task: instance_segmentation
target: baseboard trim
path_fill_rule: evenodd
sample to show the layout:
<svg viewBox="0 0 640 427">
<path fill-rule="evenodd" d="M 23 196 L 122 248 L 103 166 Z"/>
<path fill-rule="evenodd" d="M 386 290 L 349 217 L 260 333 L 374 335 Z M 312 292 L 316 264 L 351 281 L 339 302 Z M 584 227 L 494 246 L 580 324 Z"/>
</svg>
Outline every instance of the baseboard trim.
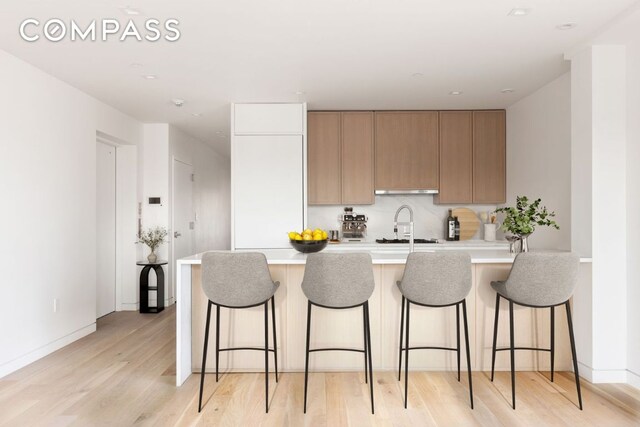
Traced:
<svg viewBox="0 0 640 427">
<path fill-rule="evenodd" d="M 58 350 L 63 347 L 96 331 L 96 322 L 93 323 L 54 341 L 48 344 L 0 366 L 0 378 L 2 378 Z"/>
<path fill-rule="evenodd" d="M 597 370 L 581 363 L 579 363 L 580 376 L 593 384 L 612 383 L 627 383 L 629 379 L 628 370 Z"/>
<path fill-rule="evenodd" d="M 139 304 L 137 303 L 122 303 L 120 309 L 120 311 L 138 311 L 139 309 Z"/>
<path fill-rule="evenodd" d="M 640 375 L 628 370 L 627 373 L 627 383 L 632 386 L 636 388 L 640 389 Z"/>
</svg>

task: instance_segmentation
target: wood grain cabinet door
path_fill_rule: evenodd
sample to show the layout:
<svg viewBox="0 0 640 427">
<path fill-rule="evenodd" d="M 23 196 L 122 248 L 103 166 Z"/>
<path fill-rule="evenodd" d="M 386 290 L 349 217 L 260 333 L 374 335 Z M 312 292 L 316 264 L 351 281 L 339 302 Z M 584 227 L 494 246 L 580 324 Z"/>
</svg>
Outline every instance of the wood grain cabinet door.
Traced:
<svg viewBox="0 0 640 427">
<path fill-rule="evenodd" d="M 434 201 L 441 204 L 473 204 L 473 117 L 471 111 L 441 111 L 439 118 L 440 137 L 439 194 L 435 196 Z"/>
<path fill-rule="evenodd" d="M 343 112 L 342 118 L 342 204 L 374 204 L 374 137 L 373 112 Z"/>
<path fill-rule="evenodd" d="M 414 112 L 403 111 L 399 112 L 375 112 L 375 190 L 393 190 L 438 189 L 439 169 L 438 111 L 418 111 Z"/>
<path fill-rule="evenodd" d="M 473 203 L 499 204 L 506 202 L 506 115 L 505 110 L 499 111 L 474 111 L 473 116 Z"/>
<path fill-rule="evenodd" d="M 309 112 L 307 125 L 308 139 L 308 151 L 307 155 L 308 169 L 308 204 L 313 205 L 322 205 L 341 204 L 341 125 L 341 112 Z"/>
</svg>

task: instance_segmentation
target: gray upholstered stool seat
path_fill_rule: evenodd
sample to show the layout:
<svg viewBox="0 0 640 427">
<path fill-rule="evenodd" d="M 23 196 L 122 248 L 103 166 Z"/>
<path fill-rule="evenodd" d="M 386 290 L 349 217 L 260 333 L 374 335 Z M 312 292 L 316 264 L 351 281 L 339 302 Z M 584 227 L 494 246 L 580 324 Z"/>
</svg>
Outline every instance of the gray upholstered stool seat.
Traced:
<svg viewBox="0 0 640 427">
<path fill-rule="evenodd" d="M 275 302 L 274 295 L 279 286 L 279 282 L 274 282 L 271 278 L 265 255 L 261 253 L 218 251 L 205 253 L 202 257 L 202 289 L 208 299 L 199 398 L 199 412 L 201 411 L 211 312 L 212 305 L 216 305 L 216 347 L 215 351 L 216 379 L 217 383 L 219 372 L 219 351 L 254 350 L 264 351 L 265 357 L 265 406 L 267 414 L 269 409 L 268 388 L 268 353 L 273 351 L 275 363 L 275 377 L 278 382 L 277 347 L 275 309 Z M 254 307 L 264 304 L 264 347 L 260 348 L 256 347 L 220 348 L 219 342 L 220 330 L 220 307 L 235 309 Z M 274 344 L 273 348 L 269 350 L 268 327 L 268 307 L 271 301 L 272 323 Z"/>
<path fill-rule="evenodd" d="M 473 394 L 470 364 L 469 339 L 466 304 L 466 298 L 471 288 L 472 283 L 471 260 L 469 253 L 442 251 L 441 252 L 409 253 L 402 279 L 397 285 L 402 295 L 398 380 L 400 380 L 402 361 L 402 352 L 405 351 L 405 393 L 404 400 L 406 409 L 408 400 L 408 368 L 409 350 L 426 349 L 432 349 L 457 351 L 458 382 L 460 379 L 460 308 L 462 304 L 463 314 L 470 401 L 473 410 Z M 429 307 L 441 307 L 456 306 L 456 347 L 449 348 L 424 346 L 418 347 L 410 347 L 409 342 L 410 308 L 411 304 Z M 403 337 L 403 330 L 406 324 L 406 336 Z M 406 318 L 405 315 L 405 302 L 406 304 Z"/>
<path fill-rule="evenodd" d="M 525 350 L 546 351 L 550 352 L 551 368 L 551 381 L 554 381 L 554 364 L 555 346 L 554 342 L 555 318 L 555 306 L 565 305 L 567 317 L 579 406 L 582 410 L 582 402 L 574 335 L 569 301 L 576 287 L 579 264 L 579 257 L 573 253 L 563 252 L 529 252 L 517 254 L 507 280 L 503 281 L 495 281 L 490 284 L 496 292 L 496 303 L 492 355 L 492 362 L 491 381 L 494 378 L 496 351 L 510 350 L 511 361 L 512 405 L 514 409 L 516 405 L 515 396 L 515 350 Z M 550 349 L 514 347 L 513 304 L 537 308 L 550 308 Z M 497 349 L 497 335 L 501 297 L 509 301 L 510 347 Z"/>
<path fill-rule="evenodd" d="M 371 342 L 368 300 L 371 296 L 375 287 L 371 256 L 363 253 L 334 254 L 326 253 L 314 253 L 307 256 L 302 289 L 308 300 L 307 317 L 304 392 L 304 410 L 306 414 L 307 398 L 309 354 L 313 352 L 322 351 L 352 351 L 364 353 L 365 365 L 365 382 L 369 382 L 372 415 L 374 411 L 373 384 L 371 356 Z M 313 305 L 334 309 L 347 309 L 363 306 L 364 349 L 330 348 L 322 348 L 310 349 L 311 314 Z"/>
</svg>

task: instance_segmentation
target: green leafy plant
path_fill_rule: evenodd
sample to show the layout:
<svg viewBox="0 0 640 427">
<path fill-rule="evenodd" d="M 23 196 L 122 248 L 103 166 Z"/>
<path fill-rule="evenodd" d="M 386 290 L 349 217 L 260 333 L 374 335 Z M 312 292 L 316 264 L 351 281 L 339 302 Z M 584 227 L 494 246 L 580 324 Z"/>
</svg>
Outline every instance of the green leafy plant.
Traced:
<svg viewBox="0 0 640 427">
<path fill-rule="evenodd" d="M 525 196 L 516 196 L 516 207 L 505 207 L 497 209 L 495 212 L 504 213 L 505 217 L 501 228 L 505 231 L 512 233 L 519 236 L 531 234 L 535 230 L 536 226 L 549 226 L 559 230 L 557 223 L 550 218 L 555 217 L 555 212 L 549 212 L 545 206 L 540 207 L 541 199 L 539 198 L 529 204 L 529 199 Z"/>
<path fill-rule="evenodd" d="M 157 247 L 164 243 L 167 236 L 167 230 L 163 227 L 159 227 L 149 228 L 146 230 L 141 232 L 139 240 L 140 242 L 145 244 L 154 252 Z"/>
</svg>

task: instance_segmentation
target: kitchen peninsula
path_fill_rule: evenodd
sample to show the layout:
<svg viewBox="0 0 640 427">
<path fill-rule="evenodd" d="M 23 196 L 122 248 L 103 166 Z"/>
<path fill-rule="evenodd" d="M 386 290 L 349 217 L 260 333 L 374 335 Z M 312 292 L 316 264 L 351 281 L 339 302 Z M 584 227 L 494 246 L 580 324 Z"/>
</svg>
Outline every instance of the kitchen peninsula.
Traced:
<svg viewBox="0 0 640 427">
<path fill-rule="evenodd" d="M 406 247 L 389 248 L 373 244 L 342 244 L 326 248 L 327 252 L 354 251 L 371 253 L 376 287 L 370 300 L 373 370 L 397 370 L 401 297 L 395 283 L 401 279 L 408 252 Z M 488 245 L 483 242 L 468 241 L 415 247 L 417 251 L 462 250 L 470 254 L 472 261 L 472 288 L 467 299 L 469 320 L 472 370 L 481 371 L 490 369 L 492 332 L 495 298 L 489 282 L 507 278 L 514 257 L 502 243 Z M 280 372 L 295 372 L 304 370 L 306 299 L 301 290 L 306 256 L 291 249 L 265 249 L 257 251 L 265 254 L 273 280 L 281 283 L 275 295 Z M 207 299 L 201 289 L 201 253 L 177 261 L 177 345 L 176 382 L 179 387 L 191 374 L 200 370 Z M 355 347 L 362 341 L 362 314 L 357 309 L 334 312 L 317 309 L 312 324 L 313 345 L 331 347 Z M 429 342 L 435 345 L 455 346 L 455 308 L 436 310 L 418 307 L 411 314 L 416 326 L 411 329 L 411 343 Z M 245 310 L 222 310 L 220 346 L 259 346 L 264 343 L 256 340 L 255 327 L 262 327 L 263 307 Z M 546 346 L 549 340 L 549 317 L 547 311 L 518 307 L 516 311 L 516 340 L 519 346 Z M 318 371 L 358 371 L 363 369 L 362 356 L 356 353 L 342 352 L 329 355 L 317 354 L 310 359 L 310 369 Z M 220 359 L 221 371 L 263 371 L 264 361 L 260 352 L 223 352 Z M 455 368 L 455 353 L 420 351 L 412 355 L 412 368 L 416 370 L 449 370 Z M 549 362 L 548 357 L 530 352 L 518 352 L 516 364 L 518 370 L 547 369 Z M 568 340 L 556 339 L 556 370 L 570 370 L 571 362 Z M 577 297 L 591 285 L 591 259 L 582 258 Z M 508 315 L 500 315 L 498 345 L 505 345 L 508 339 Z M 557 334 L 566 334 L 566 316 L 558 310 L 556 321 Z M 497 356 L 497 370 L 508 369 L 508 356 L 506 352 Z M 574 309 L 577 341 L 580 341 L 581 309 Z"/>
</svg>

